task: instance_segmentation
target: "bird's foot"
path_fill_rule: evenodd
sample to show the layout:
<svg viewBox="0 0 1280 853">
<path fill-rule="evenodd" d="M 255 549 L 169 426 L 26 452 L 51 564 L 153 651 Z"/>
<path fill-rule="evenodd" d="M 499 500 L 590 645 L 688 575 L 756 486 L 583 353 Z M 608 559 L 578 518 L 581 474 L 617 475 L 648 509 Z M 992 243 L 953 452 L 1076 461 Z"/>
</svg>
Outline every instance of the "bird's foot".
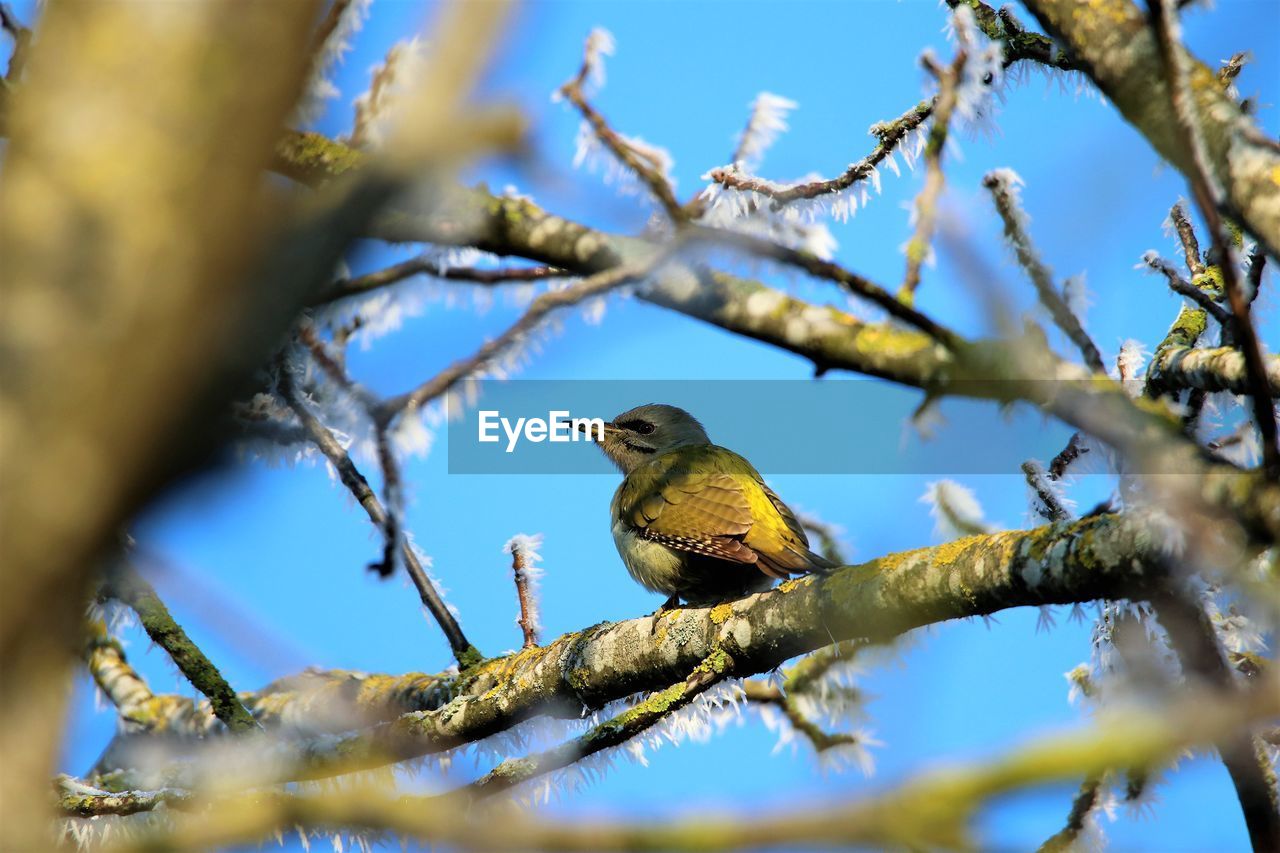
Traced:
<svg viewBox="0 0 1280 853">
<path fill-rule="evenodd" d="M 651 636 L 656 636 L 661 619 L 666 615 L 679 609 L 679 595 L 672 595 L 650 615 L 653 620 L 651 628 Z"/>
</svg>

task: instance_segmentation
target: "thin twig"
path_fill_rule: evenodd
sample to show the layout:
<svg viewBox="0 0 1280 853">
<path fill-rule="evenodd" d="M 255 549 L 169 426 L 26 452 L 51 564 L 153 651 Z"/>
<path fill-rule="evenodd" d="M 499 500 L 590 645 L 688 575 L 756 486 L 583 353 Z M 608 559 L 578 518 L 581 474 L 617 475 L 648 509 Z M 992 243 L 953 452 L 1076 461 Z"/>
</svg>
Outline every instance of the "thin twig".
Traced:
<svg viewBox="0 0 1280 853">
<path fill-rule="evenodd" d="M 1018 204 L 1013 188 L 1002 172 L 996 171 L 986 174 L 983 184 L 990 192 L 1004 227 L 1004 233 L 1020 264 L 1033 284 L 1040 300 L 1057 326 L 1080 351 L 1088 367 L 1097 375 L 1106 375 L 1106 367 L 1099 350 L 1055 284 L 1051 272 L 1041 259 L 1024 225 L 1025 215 Z"/>
<path fill-rule="evenodd" d="M 1089 448 L 1085 443 L 1081 433 L 1074 432 L 1068 443 L 1060 453 L 1051 460 L 1048 470 L 1049 476 L 1055 480 L 1061 480 L 1072 463 L 1083 454 L 1089 452 Z"/>
<path fill-rule="evenodd" d="M 776 687 L 757 681 L 747 681 L 742 684 L 743 695 L 750 701 L 760 704 L 771 705 L 779 709 L 793 728 L 808 740 L 816 753 L 821 753 L 843 746 L 855 746 L 862 743 L 862 739 L 857 735 L 841 732 L 828 732 L 805 715 L 791 696 Z"/>
<path fill-rule="evenodd" d="M 520 612 L 518 623 L 522 630 L 524 640 L 523 649 L 538 646 L 537 627 L 537 605 L 531 587 L 525 551 L 521 544 L 513 540 L 511 544 L 512 568 Z"/>
<path fill-rule="evenodd" d="M 412 391 L 385 400 L 375 409 L 375 421 L 389 422 L 405 409 L 417 408 L 451 390 L 453 386 L 466 377 L 473 374 L 521 338 L 534 330 L 547 315 L 558 309 L 571 306 L 593 297 L 600 296 L 642 277 L 654 266 L 653 262 L 640 265 L 621 265 L 590 276 L 564 289 L 540 294 L 518 320 L 497 337 L 481 346 L 473 355 L 457 361 Z"/>
<path fill-rule="evenodd" d="M 775 210 L 793 201 L 813 198 L 842 191 L 870 177 L 875 171 L 895 150 L 907 135 L 922 125 L 933 112 L 934 100 L 926 100 L 919 103 L 893 121 L 876 123 L 868 131 L 877 141 L 875 148 L 865 157 L 849 166 L 845 171 L 835 178 L 788 185 L 783 185 L 743 173 L 733 168 L 715 168 L 709 173 L 708 178 L 728 188 L 751 191 L 770 198 Z"/>
<path fill-rule="evenodd" d="M 1031 459 L 1021 464 L 1021 469 L 1025 476 L 1028 485 L 1034 492 L 1041 505 L 1036 511 L 1046 520 L 1055 522 L 1071 519 L 1071 514 L 1062 503 L 1058 495 L 1049 482 L 1050 478 L 1049 474 L 1041 464 Z"/>
<path fill-rule="evenodd" d="M 182 673 L 210 701 L 213 712 L 232 732 L 243 733 L 260 730 L 260 726 L 216 667 L 176 622 L 151 585 L 129 565 L 121 563 L 113 567 L 104 586 L 104 593 L 130 606 L 136 613 L 144 629 L 153 642 L 165 650 Z"/>
<path fill-rule="evenodd" d="M 351 5 L 352 0 L 332 0 L 313 36 L 311 49 L 313 56 L 318 56 L 322 51 L 325 45 L 337 30 L 343 16 Z"/>
<path fill-rule="evenodd" d="M 1086 828 L 1086 820 L 1097 805 L 1102 783 L 1102 776 L 1094 774 L 1085 778 L 1073 800 L 1064 828 L 1048 839 L 1039 847 L 1037 853 L 1062 853 L 1074 849 L 1076 843 Z"/>
<path fill-rule="evenodd" d="M 402 512 L 401 487 L 399 470 L 388 435 L 388 424 L 374 419 L 373 412 L 375 405 L 372 395 L 348 377 L 339 360 L 330 354 L 311 325 L 303 323 L 296 336 L 308 349 L 313 359 L 337 385 L 357 399 L 374 425 L 376 450 L 383 477 L 383 521 L 384 547 L 381 559 L 368 567 L 383 578 L 391 577 L 396 567 L 396 555 L 401 548 L 400 519 Z"/>
<path fill-rule="evenodd" d="M 1170 261 L 1151 253 L 1143 258 L 1147 266 L 1163 275 L 1173 291 L 1190 299 L 1226 328 L 1231 322 L 1231 315 L 1224 307 L 1218 304 L 1208 292 L 1183 278 Z"/>
<path fill-rule="evenodd" d="M 903 303 L 879 285 L 832 262 L 824 260 L 808 252 L 792 248 L 752 234 L 698 225 L 689 225 L 683 230 L 689 238 L 732 246 L 754 255 L 773 259 L 801 269 L 813 276 L 834 282 L 853 294 L 869 301 L 896 318 L 913 326 L 953 351 L 959 351 L 963 342 L 957 334 L 910 306 Z"/>
<path fill-rule="evenodd" d="M 838 177 L 795 184 L 781 184 L 731 169 L 720 168 L 710 171 L 708 178 L 728 188 L 751 191 L 771 198 L 775 210 L 790 202 L 840 192 L 869 177 L 884 159 L 889 156 L 909 133 L 919 127 L 933 114 L 936 98 L 920 102 L 892 121 L 877 123 L 868 130 L 877 140 L 877 146 L 869 155 L 851 165 Z M 973 10 L 979 27 L 988 37 L 1001 43 L 1004 57 L 1002 65 L 1006 70 L 1018 62 L 1029 61 L 1060 70 L 1076 70 L 1075 63 L 1046 36 L 1028 32 L 1006 7 L 997 11 L 982 3 L 968 3 Z M 955 9 L 958 0 L 948 0 L 948 5 Z"/>
<path fill-rule="evenodd" d="M 676 197 L 671 183 L 651 157 L 630 144 L 608 124 L 606 120 L 587 100 L 583 86 L 591 71 L 590 50 L 584 52 L 583 62 L 577 74 L 560 88 L 559 93 L 578 109 L 598 140 L 617 158 L 646 184 L 672 220 L 677 223 L 685 221 L 689 216 Z"/>
<path fill-rule="evenodd" d="M 1180 42 L 1180 25 L 1172 0 L 1150 0 L 1150 10 L 1158 47 L 1167 77 L 1170 100 L 1177 126 L 1182 135 L 1189 162 L 1187 176 L 1197 203 L 1211 236 L 1213 248 L 1222 272 L 1223 284 L 1235 323 L 1237 340 L 1244 354 L 1251 384 L 1254 415 L 1262 438 L 1264 471 L 1271 481 L 1280 480 L 1280 447 L 1274 406 L 1267 391 L 1266 374 L 1261 347 L 1240 284 L 1232 245 L 1220 212 L 1225 196 L 1215 176 L 1208 167 L 1204 141 L 1199 131 L 1194 102 L 1189 89 L 1184 57 Z"/>
<path fill-rule="evenodd" d="M 278 385 L 281 395 L 292 409 L 314 444 L 327 458 L 343 484 L 352 494 L 374 524 L 385 531 L 387 514 L 379 500 L 348 454 L 331 432 L 308 408 L 295 388 L 287 367 L 281 364 L 278 371 Z M 467 639 L 460 626 L 438 592 L 414 550 L 407 541 L 401 541 L 401 553 L 410 577 L 418 591 L 423 604 L 440 626 L 460 666 L 465 669 L 483 659 L 482 655 Z"/>
<path fill-rule="evenodd" d="M 433 259 L 418 257 L 369 273 L 336 281 L 313 301 L 312 305 L 326 304 L 347 297 L 364 294 L 399 282 L 411 277 L 422 274 L 440 278 L 489 285 L 529 282 L 571 276 L 569 272 L 549 266 L 516 267 L 504 269 L 491 269 L 447 266 Z"/>
<path fill-rule="evenodd" d="M 1181 202 L 1176 202 L 1171 209 L 1170 217 L 1183 248 L 1187 268 L 1193 278 L 1204 274 L 1206 270 L 1201 254 L 1199 244 L 1192 224 L 1186 211 Z"/>
<path fill-rule="evenodd" d="M 921 278 L 921 268 L 928 256 L 936 221 L 937 203 L 945 183 L 942 160 L 950 122 L 957 100 L 957 92 L 967 59 L 967 46 L 961 46 L 950 66 L 939 66 L 927 53 L 921 60 L 938 81 L 938 94 L 934 103 L 932 122 L 924 152 L 926 172 L 924 185 L 915 202 L 916 229 L 906 246 L 907 265 L 898 299 L 911 306 Z"/>
<path fill-rule="evenodd" d="M 1250 254 L 1247 281 L 1249 289 L 1248 298 L 1250 305 L 1257 299 L 1261 289 L 1262 277 L 1266 261 L 1266 253 L 1260 244 L 1255 244 Z"/>
</svg>

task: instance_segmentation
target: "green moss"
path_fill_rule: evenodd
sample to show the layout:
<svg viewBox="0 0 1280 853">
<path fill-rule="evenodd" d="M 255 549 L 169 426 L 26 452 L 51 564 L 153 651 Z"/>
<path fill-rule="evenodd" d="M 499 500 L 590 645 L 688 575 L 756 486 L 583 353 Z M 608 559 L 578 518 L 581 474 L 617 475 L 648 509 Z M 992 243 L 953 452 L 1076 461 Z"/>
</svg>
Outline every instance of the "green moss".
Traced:
<svg viewBox="0 0 1280 853">
<path fill-rule="evenodd" d="M 460 670 L 467 670 L 477 666 L 485 661 L 484 655 L 472 645 L 468 645 L 466 649 L 457 655 L 457 659 Z"/>
<path fill-rule="evenodd" d="M 286 135 L 277 145 L 276 154 L 285 163 L 290 173 L 305 180 L 316 181 L 337 177 L 363 164 L 365 156 L 362 152 L 313 132 L 295 132 Z"/>
</svg>

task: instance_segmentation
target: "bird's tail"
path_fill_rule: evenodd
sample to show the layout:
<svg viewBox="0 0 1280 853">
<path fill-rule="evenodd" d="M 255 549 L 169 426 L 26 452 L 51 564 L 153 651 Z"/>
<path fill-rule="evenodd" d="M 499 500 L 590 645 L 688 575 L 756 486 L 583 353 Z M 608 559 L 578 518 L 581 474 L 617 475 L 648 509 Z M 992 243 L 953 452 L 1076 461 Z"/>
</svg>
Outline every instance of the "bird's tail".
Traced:
<svg viewBox="0 0 1280 853">
<path fill-rule="evenodd" d="M 784 580 L 792 575 L 803 574 L 827 574 L 840 567 L 838 564 L 806 548 L 792 546 L 783 555 L 773 558 L 760 555 L 759 566 L 765 573 Z"/>
</svg>

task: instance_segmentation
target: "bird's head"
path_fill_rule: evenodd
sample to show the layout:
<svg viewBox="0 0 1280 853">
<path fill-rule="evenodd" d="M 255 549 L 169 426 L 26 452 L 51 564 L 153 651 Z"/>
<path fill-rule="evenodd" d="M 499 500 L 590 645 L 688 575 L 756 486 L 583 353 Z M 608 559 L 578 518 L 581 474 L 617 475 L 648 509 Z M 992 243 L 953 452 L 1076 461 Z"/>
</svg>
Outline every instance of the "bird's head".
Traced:
<svg viewBox="0 0 1280 853">
<path fill-rule="evenodd" d="M 605 425 L 601 449 L 619 468 L 625 475 L 659 455 L 682 447 L 711 444 L 702 426 L 691 414 L 677 407 L 661 404 L 646 404 L 619 414 Z"/>
</svg>

